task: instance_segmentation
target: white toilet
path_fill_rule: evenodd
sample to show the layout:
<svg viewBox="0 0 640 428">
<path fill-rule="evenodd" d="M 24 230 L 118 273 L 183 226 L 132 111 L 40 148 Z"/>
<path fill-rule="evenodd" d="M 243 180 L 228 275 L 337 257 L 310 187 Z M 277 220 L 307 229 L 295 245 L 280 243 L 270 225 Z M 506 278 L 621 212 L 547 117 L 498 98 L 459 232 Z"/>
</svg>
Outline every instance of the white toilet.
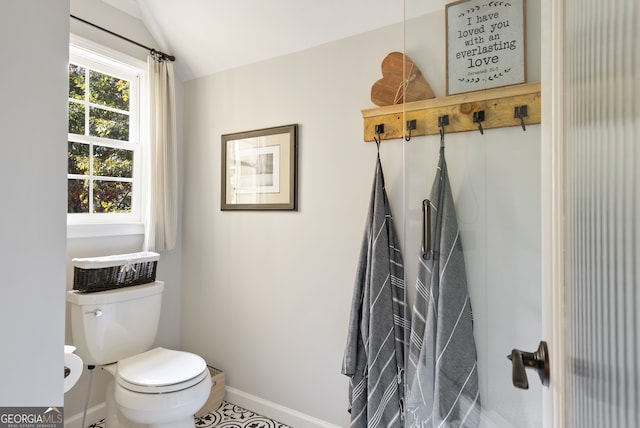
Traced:
<svg viewBox="0 0 640 428">
<path fill-rule="evenodd" d="M 164 283 L 157 281 L 153 283 L 91 293 L 68 291 L 67 300 L 71 305 L 71 326 L 76 353 L 84 360 L 85 364 L 99 366 L 114 376 L 107 389 L 107 427 L 194 428 L 193 416 L 207 401 L 212 385 L 211 377 L 205 361 L 199 356 L 191 353 L 166 349 L 160 347 L 149 350 L 156 338 Z"/>
</svg>

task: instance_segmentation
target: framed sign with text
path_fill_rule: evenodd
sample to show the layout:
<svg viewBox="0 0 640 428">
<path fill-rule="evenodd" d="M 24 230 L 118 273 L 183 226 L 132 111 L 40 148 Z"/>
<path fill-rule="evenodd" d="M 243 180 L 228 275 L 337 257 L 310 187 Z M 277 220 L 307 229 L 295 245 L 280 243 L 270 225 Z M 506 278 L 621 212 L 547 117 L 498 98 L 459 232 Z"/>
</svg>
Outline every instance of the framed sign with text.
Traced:
<svg viewBox="0 0 640 428">
<path fill-rule="evenodd" d="M 464 0 L 446 5 L 447 57 L 447 94 L 449 95 L 521 83 L 526 82 L 525 10 L 525 0 L 498 1 L 494 0 Z"/>
</svg>

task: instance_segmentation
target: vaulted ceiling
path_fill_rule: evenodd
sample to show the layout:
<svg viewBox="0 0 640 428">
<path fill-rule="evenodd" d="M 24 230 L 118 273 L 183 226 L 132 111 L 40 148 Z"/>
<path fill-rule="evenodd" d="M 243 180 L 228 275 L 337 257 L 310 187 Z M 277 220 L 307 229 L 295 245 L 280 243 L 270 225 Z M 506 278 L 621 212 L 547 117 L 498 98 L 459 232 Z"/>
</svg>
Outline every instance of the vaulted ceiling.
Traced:
<svg viewBox="0 0 640 428">
<path fill-rule="evenodd" d="M 102 0 L 106 3 L 142 20 L 162 49 L 178 57 L 182 76 L 188 80 L 224 70 L 292 53 L 403 21 L 406 3 L 418 0 Z M 422 0 L 420 8 L 434 10 L 441 9 L 445 2 L 441 0 Z"/>
</svg>

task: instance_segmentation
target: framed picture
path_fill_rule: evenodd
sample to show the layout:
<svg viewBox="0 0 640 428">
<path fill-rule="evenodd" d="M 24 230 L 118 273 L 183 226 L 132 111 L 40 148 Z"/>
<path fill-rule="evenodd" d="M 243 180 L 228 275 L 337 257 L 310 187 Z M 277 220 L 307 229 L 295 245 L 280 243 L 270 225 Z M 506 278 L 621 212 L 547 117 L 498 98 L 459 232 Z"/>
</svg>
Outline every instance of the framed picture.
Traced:
<svg viewBox="0 0 640 428">
<path fill-rule="evenodd" d="M 221 210 L 297 210 L 297 124 L 222 135 L 222 158 Z"/>
<path fill-rule="evenodd" d="M 463 0 L 446 5 L 447 57 L 447 95 L 487 89 L 526 82 L 525 9 L 525 0 Z"/>
</svg>

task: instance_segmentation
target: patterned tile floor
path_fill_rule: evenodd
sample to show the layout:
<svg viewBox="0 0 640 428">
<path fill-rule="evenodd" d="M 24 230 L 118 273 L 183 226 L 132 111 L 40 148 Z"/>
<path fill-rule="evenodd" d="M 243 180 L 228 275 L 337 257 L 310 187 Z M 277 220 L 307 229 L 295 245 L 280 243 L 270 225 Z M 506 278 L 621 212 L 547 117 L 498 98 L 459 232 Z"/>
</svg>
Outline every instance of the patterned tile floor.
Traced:
<svg viewBox="0 0 640 428">
<path fill-rule="evenodd" d="M 289 428 L 290 427 L 228 402 L 224 401 L 217 410 L 195 420 L 195 428 Z M 105 428 L 105 421 L 102 420 L 98 422 L 90 425 L 86 428 Z"/>
</svg>

